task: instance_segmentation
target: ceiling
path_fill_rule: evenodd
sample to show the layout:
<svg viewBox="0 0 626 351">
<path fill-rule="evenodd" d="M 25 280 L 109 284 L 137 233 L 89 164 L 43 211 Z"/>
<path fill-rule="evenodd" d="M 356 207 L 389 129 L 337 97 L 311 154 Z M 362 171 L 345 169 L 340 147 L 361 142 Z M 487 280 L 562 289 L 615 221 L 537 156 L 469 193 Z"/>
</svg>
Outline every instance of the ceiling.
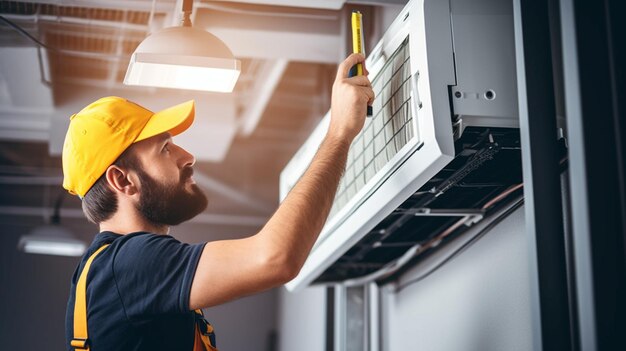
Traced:
<svg viewBox="0 0 626 351">
<path fill-rule="evenodd" d="M 128 61 L 135 47 L 150 33 L 179 23 L 180 0 L 70 1 L 41 0 L 37 1 L 0 1 L 0 14 L 45 44 L 49 49 L 42 48 L 0 21 L 0 216 L 41 220 L 50 214 L 50 208 L 63 192 L 60 153 L 70 115 L 101 96 L 114 95 L 122 96 L 155 110 L 191 99 L 197 102 L 197 118 L 193 127 L 175 140 L 198 158 L 196 180 L 207 192 L 211 200 L 208 210 L 192 221 L 210 227 L 249 234 L 261 226 L 278 205 L 278 178 L 281 170 L 330 107 L 330 92 L 337 64 L 349 51 L 349 12 L 358 8 L 370 21 L 365 23 L 368 42 L 375 43 L 388 23 L 401 8 L 404 1 L 362 1 L 358 4 L 340 0 L 194 1 L 193 24 L 220 37 L 242 62 L 242 72 L 233 94 L 216 94 L 164 89 L 128 87 L 122 84 Z M 63 221 L 83 221 L 78 198 L 65 195 L 61 215 Z"/>
</svg>

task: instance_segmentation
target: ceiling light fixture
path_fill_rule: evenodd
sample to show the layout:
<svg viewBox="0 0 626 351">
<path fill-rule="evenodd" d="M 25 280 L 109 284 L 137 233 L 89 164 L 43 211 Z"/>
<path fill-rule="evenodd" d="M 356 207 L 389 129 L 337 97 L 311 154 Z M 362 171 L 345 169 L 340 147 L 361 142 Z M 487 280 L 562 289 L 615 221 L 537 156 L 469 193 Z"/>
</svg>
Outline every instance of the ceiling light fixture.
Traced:
<svg viewBox="0 0 626 351">
<path fill-rule="evenodd" d="M 59 225 L 50 224 L 37 227 L 27 235 L 21 237 L 18 246 L 20 250 L 26 253 L 66 256 L 81 256 L 84 252 L 86 248 L 85 242 L 75 239 L 67 229 Z"/>
<path fill-rule="evenodd" d="M 86 244 L 82 240 L 76 239 L 68 229 L 60 225 L 60 208 L 65 191 L 63 192 L 56 201 L 53 214 L 51 218 L 50 224 L 39 226 L 35 228 L 27 235 L 22 236 L 18 243 L 18 249 L 27 253 L 66 256 L 80 256 L 86 251 Z"/>
<path fill-rule="evenodd" d="M 124 81 L 125 85 L 133 85 L 220 92 L 232 92 L 240 73 L 241 67 L 240 61 L 235 59 L 231 51 L 219 38 L 201 29 L 192 27 L 190 16 L 192 12 L 193 0 L 184 0 L 182 6 L 183 19 L 182 26 L 165 28 L 151 35 L 142 41 L 136 49 L 131 58 Z"/>
</svg>

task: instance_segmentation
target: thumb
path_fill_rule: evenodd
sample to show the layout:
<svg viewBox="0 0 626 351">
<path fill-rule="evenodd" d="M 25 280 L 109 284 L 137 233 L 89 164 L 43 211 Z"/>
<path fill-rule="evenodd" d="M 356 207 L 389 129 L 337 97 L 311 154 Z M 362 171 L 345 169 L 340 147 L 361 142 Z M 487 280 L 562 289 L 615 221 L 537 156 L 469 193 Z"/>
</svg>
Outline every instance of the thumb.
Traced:
<svg viewBox="0 0 626 351">
<path fill-rule="evenodd" d="M 358 63 L 364 63 L 365 59 L 364 55 L 357 53 L 353 53 L 344 60 L 339 66 L 337 73 L 336 80 L 347 78 L 351 67 Z"/>
</svg>

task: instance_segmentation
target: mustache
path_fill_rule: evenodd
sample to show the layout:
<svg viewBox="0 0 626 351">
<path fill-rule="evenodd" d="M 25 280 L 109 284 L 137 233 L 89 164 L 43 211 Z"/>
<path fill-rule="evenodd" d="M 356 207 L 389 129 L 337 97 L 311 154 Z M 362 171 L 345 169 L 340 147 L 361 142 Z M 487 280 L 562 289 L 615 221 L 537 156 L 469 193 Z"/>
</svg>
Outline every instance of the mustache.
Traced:
<svg viewBox="0 0 626 351">
<path fill-rule="evenodd" d="M 183 182 L 192 177 L 194 172 L 194 171 L 192 167 L 186 167 L 182 169 L 180 177 L 180 181 Z"/>
</svg>

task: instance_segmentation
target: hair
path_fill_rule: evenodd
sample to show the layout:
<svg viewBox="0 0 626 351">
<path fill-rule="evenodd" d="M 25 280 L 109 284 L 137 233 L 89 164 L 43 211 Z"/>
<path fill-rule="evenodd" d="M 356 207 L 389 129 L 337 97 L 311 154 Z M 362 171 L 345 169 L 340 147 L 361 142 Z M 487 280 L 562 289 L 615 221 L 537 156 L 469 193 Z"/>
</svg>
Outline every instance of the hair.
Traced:
<svg viewBox="0 0 626 351">
<path fill-rule="evenodd" d="M 117 210 L 118 206 L 117 196 L 108 183 L 106 177 L 106 170 L 89 190 L 82 199 L 82 209 L 88 220 L 94 224 L 98 224 L 111 218 Z M 131 148 L 129 147 L 111 164 L 126 169 L 137 169 L 138 161 L 132 152 L 128 152 Z"/>
</svg>

